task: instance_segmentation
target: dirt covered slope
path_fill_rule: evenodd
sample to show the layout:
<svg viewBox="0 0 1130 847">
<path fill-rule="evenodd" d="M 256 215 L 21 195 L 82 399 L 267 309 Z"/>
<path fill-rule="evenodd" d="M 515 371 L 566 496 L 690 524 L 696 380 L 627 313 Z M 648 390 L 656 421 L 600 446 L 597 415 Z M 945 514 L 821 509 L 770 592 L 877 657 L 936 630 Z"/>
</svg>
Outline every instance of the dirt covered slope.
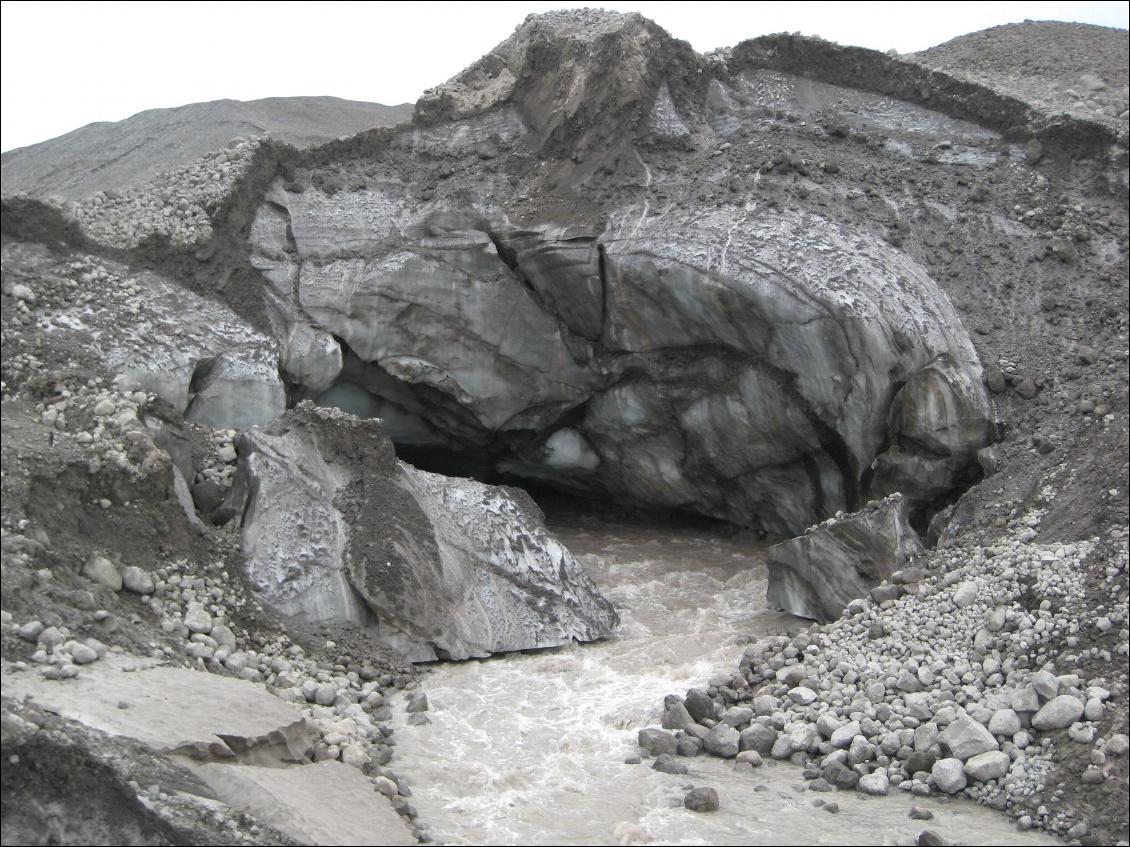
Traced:
<svg viewBox="0 0 1130 847">
<path fill-rule="evenodd" d="M 101 191 L 114 191 L 143 182 L 163 171 L 174 170 L 208 153 L 224 149 L 232 139 L 254 136 L 270 136 L 301 148 L 376 127 L 395 125 L 412 117 L 410 104 L 392 106 L 326 97 L 278 97 L 251 101 L 224 100 L 144 111 L 122 121 L 93 123 L 58 138 L 4 152 L 1 160 L 4 194 L 24 192 L 38 196 L 56 195 L 69 199 L 80 199 Z"/>
<path fill-rule="evenodd" d="M 1093 25 L 1052 21 L 1028 21 L 996 27 L 969 34 L 907 57 L 932 69 L 940 70 L 957 77 L 976 81 L 1018 98 L 1050 113 L 1060 112 L 1126 127 L 1130 96 L 1126 84 L 1130 54 L 1130 40 L 1126 31 Z"/>
</svg>

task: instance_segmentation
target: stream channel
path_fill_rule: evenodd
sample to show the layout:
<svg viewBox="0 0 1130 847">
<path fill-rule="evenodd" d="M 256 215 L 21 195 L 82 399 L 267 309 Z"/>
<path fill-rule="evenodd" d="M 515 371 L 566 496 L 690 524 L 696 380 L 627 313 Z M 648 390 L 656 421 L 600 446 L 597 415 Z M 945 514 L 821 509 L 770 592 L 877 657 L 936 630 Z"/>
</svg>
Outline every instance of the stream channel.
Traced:
<svg viewBox="0 0 1130 847">
<path fill-rule="evenodd" d="M 732 676 L 745 646 L 769 635 L 797 632 L 808 623 L 765 606 L 767 546 L 748 534 L 726 537 L 708 525 L 647 524 L 564 509 L 546 509 L 550 528 L 580 560 L 623 618 L 618 636 L 605 641 L 487 659 L 435 664 L 421 681 L 430 703 L 428 725 L 407 726 L 402 702 L 394 704 L 397 751 L 392 767 L 409 781 L 420 821 L 436 842 L 454 844 L 909 844 L 925 828 L 959 844 L 1059 844 L 1045 833 L 1020 833 L 1006 816 L 966 800 L 914 797 L 893 787 L 888 797 L 870 797 L 854 792 L 817 793 L 797 789 L 804 784 L 800 767 L 771 761 L 756 769 L 706 756 L 684 759 L 690 774 L 680 776 L 656 772 L 645 755 L 642 764 L 626 764 L 624 759 L 641 753 L 635 741 L 639 728 L 659 724 L 664 696 L 707 684 L 712 676 Z M 684 810 L 682 797 L 691 784 L 714 786 L 722 807 L 712 814 Z M 933 821 L 909 819 L 911 805 L 933 811 Z M 818 800 L 840 806 L 835 815 L 815 805 Z"/>
</svg>

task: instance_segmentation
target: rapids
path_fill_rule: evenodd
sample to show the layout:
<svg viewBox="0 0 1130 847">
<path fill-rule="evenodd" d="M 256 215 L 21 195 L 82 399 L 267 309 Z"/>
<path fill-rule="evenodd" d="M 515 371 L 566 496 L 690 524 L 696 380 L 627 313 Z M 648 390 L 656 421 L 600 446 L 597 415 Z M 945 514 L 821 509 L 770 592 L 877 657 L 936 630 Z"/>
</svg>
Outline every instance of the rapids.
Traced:
<svg viewBox="0 0 1130 847">
<path fill-rule="evenodd" d="M 908 843 L 923 829 L 935 830 L 952 842 L 988 844 L 1057 844 L 1045 834 L 1019 832 L 1003 815 L 968 801 L 913 797 L 893 787 L 890 796 L 876 799 L 853 792 L 816 793 L 797 789 L 804 784 L 799 767 L 770 761 L 757 770 L 705 756 L 684 760 L 691 772 L 681 777 L 653 771 L 647 758 L 639 765 L 624 764 L 627 757 L 640 754 L 635 738 L 640 728 L 658 723 L 664 695 L 703 685 L 714 675 L 732 673 L 747 643 L 769 635 L 797 632 L 806 622 L 766 608 L 765 544 L 749 536 L 721 537 L 715 528 L 702 525 L 651 525 L 613 520 L 567 510 L 548 513 L 551 529 L 578 557 L 623 618 L 619 636 L 604 642 L 482 660 L 434 665 L 421 682 L 430 702 L 429 725 L 407 726 L 402 703 L 394 704 L 397 751 L 391 767 L 408 780 L 420 819 L 436 842 L 458 844 L 861 844 Z M 683 790 L 693 784 L 715 786 L 722 802 L 719 812 L 699 815 L 682 808 Z M 907 817 L 912 804 L 933 811 L 934 820 L 923 822 Z M 820 800 L 839 804 L 835 815 L 813 804 Z"/>
</svg>

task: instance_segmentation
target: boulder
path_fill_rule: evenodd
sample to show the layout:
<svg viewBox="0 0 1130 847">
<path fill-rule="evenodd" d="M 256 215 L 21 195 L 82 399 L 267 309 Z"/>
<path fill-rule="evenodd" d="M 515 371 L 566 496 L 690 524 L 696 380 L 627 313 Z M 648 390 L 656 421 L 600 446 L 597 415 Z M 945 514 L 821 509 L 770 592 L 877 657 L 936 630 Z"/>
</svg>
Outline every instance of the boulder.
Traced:
<svg viewBox="0 0 1130 847">
<path fill-rule="evenodd" d="M 718 757 L 731 759 L 736 757 L 739 751 L 740 736 L 737 730 L 723 722 L 712 727 L 703 744 L 707 752 Z"/>
<path fill-rule="evenodd" d="M 999 778 L 1008 773 L 1010 762 L 1008 754 L 1001 751 L 989 751 L 972 757 L 965 762 L 964 769 L 967 776 L 974 780 L 982 782 Z"/>
<path fill-rule="evenodd" d="M 687 792 L 684 798 L 684 806 L 691 811 L 700 812 L 710 812 L 719 810 L 719 799 L 716 790 L 710 787 L 696 787 Z"/>
<path fill-rule="evenodd" d="M 95 555 L 89 558 L 84 565 L 81 572 L 84 577 L 98 584 L 115 591 L 120 591 L 123 585 L 123 579 L 122 575 L 112 561 L 102 556 Z"/>
<path fill-rule="evenodd" d="M 836 620 L 851 600 L 866 596 L 870 589 L 904 567 L 912 557 L 922 551 L 921 543 L 909 523 L 902 498 L 895 494 L 874 506 L 852 514 L 773 547 L 768 556 L 769 580 L 766 602 L 800 616 L 823 621 Z"/>
<path fill-rule="evenodd" d="M 617 615 L 572 555 L 546 532 L 540 512 L 524 492 L 426 473 L 399 461 L 378 422 L 302 404 L 268 427 L 251 429 L 240 436 L 240 460 L 233 497 L 243 499 L 241 537 L 249 583 L 265 603 L 285 615 L 297 615 L 313 622 L 350 622 L 370 627 L 413 660 L 480 657 L 494 653 L 592 640 L 608 635 L 618 623 Z"/>
<path fill-rule="evenodd" d="M 695 722 L 700 721 L 706 718 L 714 718 L 715 702 L 706 692 L 699 689 L 692 688 L 688 690 L 684 703 L 687 710 Z"/>
<path fill-rule="evenodd" d="M 638 745 L 650 755 L 657 756 L 664 754 L 671 755 L 677 753 L 677 741 L 674 735 L 655 728 L 646 728 L 639 731 L 638 736 Z"/>
<path fill-rule="evenodd" d="M 936 761 L 931 770 L 931 774 L 938 789 L 946 794 L 955 794 L 965 788 L 967 784 L 967 778 L 962 760 L 955 758 L 947 758 Z"/>
<path fill-rule="evenodd" d="M 992 733 L 984 726 L 966 714 L 961 714 L 940 733 L 939 741 L 948 748 L 954 758 L 964 761 L 984 752 L 997 750 L 999 746 Z"/>
<path fill-rule="evenodd" d="M 755 723 L 740 733 L 739 742 L 740 751 L 755 751 L 762 757 L 769 757 L 771 752 L 778 737 L 778 731 L 769 726 Z"/>
<path fill-rule="evenodd" d="M 1083 716 L 1085 705 L 1079 698 L 1065 693 L 1054 697 L 1042 706 L 1032 717 L 1032 726 L 1041 730 L 1052 730 L 1065 728 L 1077 721 Z"/>
</svg>

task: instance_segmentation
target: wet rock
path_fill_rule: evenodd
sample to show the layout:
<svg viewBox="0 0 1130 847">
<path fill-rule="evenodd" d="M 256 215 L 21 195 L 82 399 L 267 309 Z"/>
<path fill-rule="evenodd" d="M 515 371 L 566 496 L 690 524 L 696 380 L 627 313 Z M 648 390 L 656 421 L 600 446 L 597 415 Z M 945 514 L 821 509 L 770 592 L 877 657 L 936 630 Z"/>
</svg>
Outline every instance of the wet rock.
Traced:
<svg viewBox="0 0 1130 847">
<path fill-rule="evenodd" d="M 665 753 L 661 753 L 656 758 L 652 766 L 653 769 L 664 773 L 680 775 L 688 773 L 688 767 L 674 758 L 671 754 Z"/>
<path fill-rule="evenodd" d="M 686 709 L 694 721 L 698 722 L 706 718 L 714 718 L 715 703 L 712 698 L 705 692 L 700 689 L 689 689 L 684 702 Z"/>
<path fill-rule="evenodd" d="M 857 790 L 863 793 L 878 796 L 886 796 L 889 788 L 889 781 L 887 775 L 884 771 L 880 770 L 861 777 L 856 787 Z"/>
<path fill-rule="evenodd" d="M 719 810 L 719 798 L 715 789 L 710 787 L 697 787 L 687 792 L 684 798 L 684 806 L 691 811 L 700 812 L 710 812 Z"/>
<path fill-rule="evenodd" d="M 854 789 L 860 780 L 861 776 L 858 772 L 848 767 L 838 760 L 834 760 L 823 767 L 822 772 L 823 778 L 831 784 L 843 790 Z"/>
<path fill-rule="evenodd" d="M 735 758 L 739 752 L 740 737 L 738 731 L 724 723 L 719 723 L 711 729 L 704 742 L 705 750 L 711 754 L 723 758 Z"/>
<path fill-rule="evenodd" d="M 739 747 L 741 751 L 754 751 L 763 757 L 768 757 L 778 737 L 778 731 L 769 726 L 761 724 L 754 724 L 741 732 L 739 738 Z"/>
<path fill-rule="evenodd" d="M 703 749 L 703 741 L 696 737 L 688 736 L 678 740 L 677 751 L 677 755 L 685 757 L 694 757 L 700 754 Z"/>
<path fill-rule="evenodd" d="M 425 712 L 429 709 L 428 699 L 425 693 L 421 691 L 416 691 L 408 695 L 405 711 L 410 714 Z"/>
<path fill-rule="evenodd" d="M 664 753 L 674 755 L 677 751 L 677 740 L 674 735 L 655 728 L 646 728 L 640 730 L 638 734 L 638 743 L 641 748 L 650 755 L 657 756 Z"/>
<path fill-rule="evenodd" d="M 668 729 L 675 730 L 682 729 L 694 721 L 683 702 L 676 702 L 667 708 L 663 713 L 661 724 L 664 729 Z"/>
</svg>

